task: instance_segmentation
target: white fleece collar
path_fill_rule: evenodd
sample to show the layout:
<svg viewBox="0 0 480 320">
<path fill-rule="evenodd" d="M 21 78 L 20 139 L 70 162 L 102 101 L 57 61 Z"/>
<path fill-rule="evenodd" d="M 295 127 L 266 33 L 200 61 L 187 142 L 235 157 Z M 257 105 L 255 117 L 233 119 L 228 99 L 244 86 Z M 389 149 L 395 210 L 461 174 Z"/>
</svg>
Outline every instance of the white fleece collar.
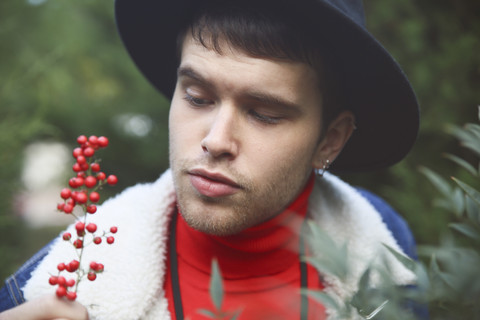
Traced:
<svg viewBox="0 0 480 320">
<path fill-rule="evenodd" d="M 349 300 L 356 292 L 359 279 L 368 267 L 378 265 L 386 265 L 391 274 L 393 282 L 399 285 L 413 284 L 415 278 L 414 274 L 403 266 L 394 256 L 387 252 L 383 244 L 387 245 L 399 252 L 403 252 L 379 214 L 376 210 L 358 191 L 335 176 L 327 173 L 321 178 L 317 178 L 315 186 L 309 201 L 309 215 L 315 220 L 322 230 L 328 234 L 339 246 L 346 244 L 348 251 L 348 267 L 349 273 L 346 280 L 342 281 L 331 275 L 325 275 L 324 278 L 327 284 L 325 291 L 338 302 Z M 359 316 L 353 315 L 351 319 L 364 319 Z M 333 319 L 334 310 L 327 310 Z"/>
<path fill-rule="evenodd" d="M 117 320 L 148 319 L 170 319 L 163 290 L 168 237 L 168 225 L 176 200 L 170 169 L 155 182 L 150 184 L 139 184 L 126 190 L 116 197 L 105 202 L 94 216 L 89 217 L 89 221 L 97 223 L 99 229 L 108 230 L 113 224 L 118 227 L 114 245 L 103 244 L 99 246 L 92 244 L 86 248 L 83 258 L 85 262 L 96 261 L 105 264 L 105 272 L 99 275 L 93 283 L 85 279 L 78 286 L 78 301 L 89 308 L 90 319 L 113 319 Z M 325 173 L 324 178 L 317 180 L 309 202 L 309 214 L 338 244 L 347 243 L 349 252 L 351 274 L 345 282 L 328 275 L 325 278 L 328 284 L 326 291 L 338 301 L 353 296 L 359 278 L 371 260 L 375 259 L 383 249 L 382 242 L 401 251 L 378 213 L 366 200 L 351 187 L 334 176 Z M 50 274 L 56 274 L 56 265 L 61 262 L 67 263 L 76 257 L 71 245 L 59 238 L 53 245 L 48 255 L 42 260 L 23 290 L 26 299 L 29 300 L 43 294 L 52 294 L 55 289 L 47 283 Z M 410 283 L 414 276 L 393 258 L 387 256 L 387 260 L 396 277 L 397 283 L 402 284 Z M 74 234 L 74 227 L 70 226 L 68 230 Z M 333 310 L 326 310 L 333 317 Z"/>
</svg>

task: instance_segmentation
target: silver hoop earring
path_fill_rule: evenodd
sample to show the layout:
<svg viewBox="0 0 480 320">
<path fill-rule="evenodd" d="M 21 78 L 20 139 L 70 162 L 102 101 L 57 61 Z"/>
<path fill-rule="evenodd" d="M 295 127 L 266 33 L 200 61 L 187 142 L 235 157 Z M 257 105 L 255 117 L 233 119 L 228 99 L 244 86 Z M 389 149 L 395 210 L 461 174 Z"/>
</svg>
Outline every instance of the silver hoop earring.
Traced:
<svg viewBox="0 0 480 320">
<path fill-rule="evenodd" d="M 323 165 L 321 169 L 315 169 L 315 173 L 320 177 L 323 177 L 324 174 L 328 169 L 330 165 L 330 161 L 328 159 L 324 161 L 322 161 Z"/>
</svg>

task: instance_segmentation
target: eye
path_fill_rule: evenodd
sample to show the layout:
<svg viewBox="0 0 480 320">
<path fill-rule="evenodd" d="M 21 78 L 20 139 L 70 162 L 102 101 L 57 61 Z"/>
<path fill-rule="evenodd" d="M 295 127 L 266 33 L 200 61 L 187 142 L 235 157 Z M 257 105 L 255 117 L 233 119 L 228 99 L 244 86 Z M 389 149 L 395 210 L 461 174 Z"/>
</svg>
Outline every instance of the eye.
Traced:
<svg viewBox="0 0 480 320">
<path fill-rule="evenodd" d="M 208 105 L 212 103 L 213 102 L 207 99 L 204 99 L 196 97 L 193 96 L 187 93 L 185 93 L 184 98 L 189 104 L 195 107 L 202 107 Z"/>
<path fill-rule="evenodd" d="M 275 124 L 279 123 L 282 119 L 283 118 L 279 117 L 268 116 L 264 114 L 258 113 L 257 111 L 253 110 L 249 110 L 249 114 L 256 119 L 256 120 L 266 124 Z"/>
</svg>

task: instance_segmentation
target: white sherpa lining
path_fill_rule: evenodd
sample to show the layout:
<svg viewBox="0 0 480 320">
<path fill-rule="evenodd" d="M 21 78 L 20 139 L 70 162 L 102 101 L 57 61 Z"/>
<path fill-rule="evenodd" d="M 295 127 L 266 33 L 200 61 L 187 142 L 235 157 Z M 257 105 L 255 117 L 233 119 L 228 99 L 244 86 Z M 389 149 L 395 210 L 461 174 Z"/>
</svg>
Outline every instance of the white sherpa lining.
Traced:
<svg viewBox="0 0 480 320">
<path fill-rule="evenodd" d="M 174 190 L 169 171 L 153 184 L 140 184 L 126 190 L 118 196 L 104 203 L 95 214 L 89 217 L 89 221 L 97 223 L 99 229 L 107 230 L 113 225 L 118 226 L 118 232 L 115 236 L 115 243 L 111 245 L 104 243 L 98 246 L 92 244 L 87 247 L 82 258 L 85 262 L 96 261 L 104 264 L 106 270 L 93 282 L 84 279 L 79 285 L 77 301 L 88 307 L 90 319 L 112 319 L 121 320 L 144 319 L 170 319 L 163 291 L 163 278 L 165 270 L 168 223 L 175 200 Z M 61 262 L 68 262 L 76 257 L 71 245 L 60 239 L 54 243 L 50 252 L 33 273 L 23 290 L 26 299 L 29 300 L 40 295 L 54 292 L 54 288 L 48 284 L 49 274 L 56 274 L 56 265 Z M 74 235 L 74 227 L 70 226 L 69 230 Z"/>
<path fill-rule="evenodd" d="M 78 301 L 87 307 L 91 320 L 100 319 L 130 320 L 137 319 L 161 319 L 170 320 L 163 288 L 167 247 L 168 223 L 176 201 L 171 173 L 169 169 L 154 183 L 137 185 L 126 190 L 116 197 L 107 201 L 101 206 L 96 214 L 89 217 L 89 221 L 97 223 L 99 229 L 107 230 L 113 225 L 119 226 L 114 245 L 91 245 L 86 248 L 83 258 L 85 262 L 96 261 L 105 264 L 105 272 L 99 275 L 94 282 L 85 280 L 80 283 Z M 330 275 L 325 278 L 329 286 L 326 291 L 336 299 L 342 300 L 353 295 L 359 278 L 372 260 L 378 257 L 383 248 L 382 242 L 401 251 L 379 214 L 366 200 L 351 187 L 333 175 L 325 174 L 324 179 L 317 179 L 315 186 L 309 201 L 309 213 L 338 244 L 347 243 L 349 251 L 351 276 L 343 283 Z M 47 283 L 50 274 L 56 274 L 56 265 L 61 262 L 68 262 L 76 257 L 71 245 L 59 238 L 52 246 L 50 251 L 33 273 L 23 290 L 25 298 L 29 300 L 44 294 L 52 294 L 55 289 Z M 393 258 L 387 255 L 386 259 L 399 285 L 413 282 L 413 275 Z M 327 310 L 328 314 L 334 316 L 333 310 Z M 68 228 L 73 235 L 73 225 Z"/>
<path fill-rule="evenodd" d="M 326 173 L 323 178 L 317 180 L 312 195 L 309 199 L 309 214 L 326 233 L 339 245 L 347 244 L 348 253 L 349 273 L 347 279 L 343 281 L 331 275 L 325 275 L 324 278 L 327 284 L 325 291 L 337 301 L 346 301 L 353 296 L 357 289 L 358 281 L 367 268 L 373 265 L 385 264 L 391 273 L 392 279 L 398 285 L 412 284 L 415 279 L 414 274 L 403 266 L 394 256 L 387 252 L 384 243 L 399 252 L 403 252 L 379 214 L 376 210 L 358 191 L 335 176 Z M 353 315 L 351 319 L 364 319 L 359 316 Z M 326 310 L 333 317 L 333 310 Z"/>
</svg>

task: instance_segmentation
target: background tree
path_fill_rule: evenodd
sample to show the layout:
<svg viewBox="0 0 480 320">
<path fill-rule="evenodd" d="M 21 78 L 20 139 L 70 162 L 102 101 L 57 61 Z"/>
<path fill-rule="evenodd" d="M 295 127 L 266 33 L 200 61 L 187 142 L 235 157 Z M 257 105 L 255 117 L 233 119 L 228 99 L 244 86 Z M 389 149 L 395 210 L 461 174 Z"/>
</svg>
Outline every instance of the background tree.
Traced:
<svg viewBox="0 0 480 320">
<path fill-rule="evenodd" d="M 124 50 L 116 31 L 113 14 L 113 2 L 104 0 L 1 0 L 0 8 L 0 208 L 0 278 L 4 278 L 60 231 L 59 227 L 38 229 L 26 225 L 18 214 L 19 203 L 14 200 L 22 188 L 19 178 L 22 166 L 23 152 L 28 144 L 38 141 L 58 141 L 72 146 L 78 134 L 108 135 L 112 143 L 102 156 L 106 171 L 116 173 L 121 181 L 115 192 L 140 181 L 154 181 L 168 166 L 167 127 L 168 101 L 156 92 L 138 72 Z M 476 106 L 480 101 L 480 42 L 480 4 L 476 1 L 422 0 L 365 0 L 369 28 L 392 53 L 405 69 L 418 95 L 421 107 L 422 125 L 418 142 L 406 160 L 390 169 L 368 174 L 351 174 L 343 178 L 370 189 L 384 197 L 405 216 L 420 243 L 436 243 L 443 232 L 450 217 L 430 206 L 436 192 L 416 168 L 424 164 L 438 172 L 447 172 L 462 179 L 466 174 L 440 158 L 441 151 L 458 151 L 455 141 L 444 133 L 446 123 L 464 123 L 476 118 Z"/>
</svg>

